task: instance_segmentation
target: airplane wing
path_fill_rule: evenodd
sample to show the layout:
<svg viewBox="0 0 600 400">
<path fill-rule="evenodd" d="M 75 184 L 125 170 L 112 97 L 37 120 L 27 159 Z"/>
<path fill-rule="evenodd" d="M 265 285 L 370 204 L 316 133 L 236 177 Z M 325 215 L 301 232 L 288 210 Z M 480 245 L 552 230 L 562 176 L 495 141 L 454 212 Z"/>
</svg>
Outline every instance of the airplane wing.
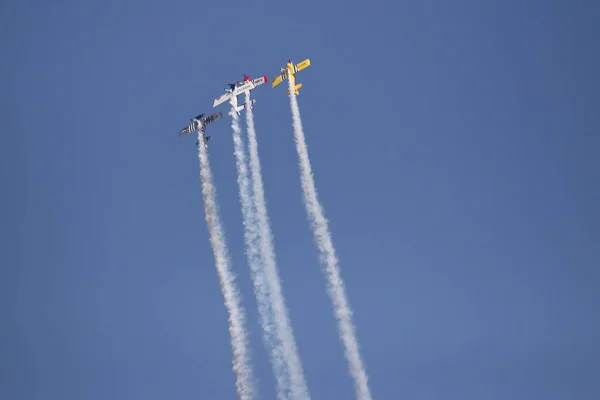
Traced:
<svg viewBox="0 0 600 400">
<path fill-rule="evenodd" d="M 253 80 L 254 85 L 257 86 L 262 84 L 268 81 L 267 77 L 266 76 L 262 76 L 262 77 L 257 78 Z"/>
<path fill-rule="evenodd" d="M 307 59 L 301 62 L 296 65 L 296 71 L 299 71 L 306 68 L 310 66 L 310 59 Z"/>
<path fill-rule="evenodd" d="M 214 121 L 222 118 L 222 113 L 220 112 L 218 112 L 210 116 L 205 120 L 204 125 L 210 124 L 210 123 L 214 122 Z"/>
<path fill-rule="evenodd" d="M 241 85 L 237 87 L 234 89 L 234 93 L 236 96 L 240 94 L 250 90 L 254 88 L 254 85 L 252 81 L 246 81 Z"/>
<path fill-rule="evenodd" d="M 287 74 L 285 73 L 282 74 L 277 76 L 272 82 L 272 87 L 274 87 L 278 85 L 286 78 L 287 78 Z"/>
<path fill-rule="evenodd" d="M 186 127 L 182 129 L 179 133 L 179 135 L 180 137 L 190 133 L 196 130 L 196 122 L 193 122 Z"/>
<path fill-rule="evenodd" d="M 213 107 L 215 107 L 220 104 L 230 99 L 232 95 L 232 93 L 230 92 L 226 92 L 218 98 L 214 100 Z"/>
</svg>

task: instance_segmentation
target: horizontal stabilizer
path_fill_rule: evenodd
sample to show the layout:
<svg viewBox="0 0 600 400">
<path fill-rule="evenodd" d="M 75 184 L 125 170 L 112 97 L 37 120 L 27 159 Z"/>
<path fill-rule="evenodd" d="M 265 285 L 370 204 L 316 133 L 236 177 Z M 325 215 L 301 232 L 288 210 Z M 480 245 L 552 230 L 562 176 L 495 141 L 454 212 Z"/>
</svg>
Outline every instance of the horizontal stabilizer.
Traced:
<svg viewBox="0 0 600 400">
<path fill-rule="evenodd" d="M 304 85 L 301 83 L 294 86 L 294 91 L 296 95 L 299 95 L 299 89 Z M 289 89 L 287 92 L 288 96 L 290 93 Z"/>
<path fill-rule="evenodd" d="M 207 148 L 208 148 L 208 144 L 207 143 L 211 138 L 211 136 L 204 136 L 204 147 Z M 197 147 L 201 144 L 200 143 L 199 141 L 196 141 L 196 145 Z"/>
<path fill-rule="evenodd" d="M 257 101 L 254 99 L 253 99 L 248 103 L 246 103 L 242 105 L 235 107 L 235 111 L 239 114 L 241 110 L 242 110 L 248 106 L 253 104 Z"/>
</svg>

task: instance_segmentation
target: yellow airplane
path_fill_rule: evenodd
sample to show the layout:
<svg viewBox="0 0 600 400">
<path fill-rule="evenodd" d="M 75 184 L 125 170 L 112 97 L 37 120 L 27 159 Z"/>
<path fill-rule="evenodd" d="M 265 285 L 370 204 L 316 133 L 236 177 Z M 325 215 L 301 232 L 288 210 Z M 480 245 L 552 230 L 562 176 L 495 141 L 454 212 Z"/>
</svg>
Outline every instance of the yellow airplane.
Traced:
<svg viewBox="0 0 600 400">
<path fill-rule="evenodd" d="M 289 76 L 293 88 L 296 95 L 299 95 L 299 90 L 302 86 L 302 82 L 296 85 L 295 80 L 295 75 L 297 72 L 310 66 L 310 61 L 311 60 L 307 59 L 295 65 L 290 59 L 285 68 L 281 68 L 281 74 L 274 79 L 272 83 L 272 88 L 279 84 Z M 286 93 L 290 94 L 289 89 Z"/>
</svg>

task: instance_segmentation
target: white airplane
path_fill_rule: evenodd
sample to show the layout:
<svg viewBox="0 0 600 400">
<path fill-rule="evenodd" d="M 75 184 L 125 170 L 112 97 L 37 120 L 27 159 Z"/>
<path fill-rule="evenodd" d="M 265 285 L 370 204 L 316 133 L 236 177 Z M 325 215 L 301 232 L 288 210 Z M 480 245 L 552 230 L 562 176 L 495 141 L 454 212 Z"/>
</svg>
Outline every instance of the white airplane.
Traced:
<svg viewBox="0 0 600 400">
<path fill-rule="evenodd" d="M 213 101 L 213 107 L 215 107 L 230 99 L 235 110 L 239 115 L 241 110 L 247 107 L 251 107 L 257 100 L 252 99 L 249 104 L 244 103 L 244 104 L 238 106 L 237 96 L 249 92 L 257 86 L 262 84 L 268 81 L 266 75 L 253 80 L 244 74 L 244 82 L 239 81 L 232 84 L 228 84 L 225 89 L 225 93 Z"/>
</svg>

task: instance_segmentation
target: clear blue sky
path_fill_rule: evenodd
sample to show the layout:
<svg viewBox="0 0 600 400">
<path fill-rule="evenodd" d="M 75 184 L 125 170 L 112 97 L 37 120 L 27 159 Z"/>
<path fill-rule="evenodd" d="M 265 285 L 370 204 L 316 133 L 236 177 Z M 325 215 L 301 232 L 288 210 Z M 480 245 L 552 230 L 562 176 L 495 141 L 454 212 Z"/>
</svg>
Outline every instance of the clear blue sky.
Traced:
<svg viewBox="0 0 600 400">
<path fill-rule="evenodd" d="M 195 138 L 176 135 L 199 112 L 209 112 L 225 84 L 246 75 L 274 77 L 288 58 L 313 61 L 301 75 L 300 106 L 317 184 L 337 249 L 375 399 L 547 399 L 600 399 L 600 326 L 599 318 L 600 215 L 599 6 L 583 1 L 313 1 L 203 2 L 181 1 L 26 1 L 4 2 L 0 8 L 2 157 L 3 259 L 1 273 L 0 398 L 8 400 L 236 399 L 227 322 L 203 215 Z M 302 203 L 289 106 L 284 87 L 255 89 L 255 114 L 266 192 L 283 286 L 312 399 L 352 399 L 353 391 Z M 274 381 L 262 342 L 245 255 L 229 117 L 210 126 L 212 163 L 228 242 L 247 311 L 261 398 L 274 399 Z"/>
</svg>

